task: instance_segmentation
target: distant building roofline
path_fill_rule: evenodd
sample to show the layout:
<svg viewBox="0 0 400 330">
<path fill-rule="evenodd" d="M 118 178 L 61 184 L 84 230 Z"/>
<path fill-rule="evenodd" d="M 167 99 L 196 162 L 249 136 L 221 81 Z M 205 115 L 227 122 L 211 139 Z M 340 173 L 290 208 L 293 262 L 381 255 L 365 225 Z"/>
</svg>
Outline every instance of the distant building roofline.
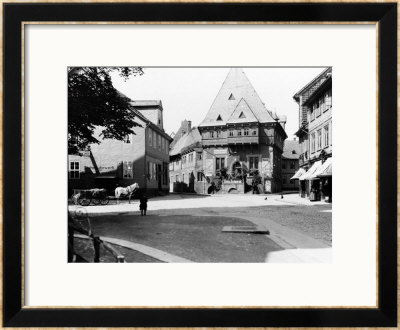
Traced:
<svg viewBox="0 0 400 330">
<path fill-rule="evenodd" d="M 313 79 L 306 85 L 293 96 L 293 97 L 297 103 L 299 101 L 299 97 L 301 93 L 302 94 L 307 90 L 313 86 L 316 81 L 324 75 L 328 73 L 330 71 L 332 71 L 332 67 L 329 67 L 323 71 Z"/>
</svg>

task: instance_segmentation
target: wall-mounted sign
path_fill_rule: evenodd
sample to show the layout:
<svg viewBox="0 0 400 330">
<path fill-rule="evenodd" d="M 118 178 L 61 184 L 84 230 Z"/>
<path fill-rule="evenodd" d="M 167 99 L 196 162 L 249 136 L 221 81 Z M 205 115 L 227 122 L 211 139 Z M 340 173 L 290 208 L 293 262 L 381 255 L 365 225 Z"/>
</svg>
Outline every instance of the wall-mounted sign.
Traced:
<svg viewBox="0 0 400 330">
<path fill-rule="evenodd" d="M 214 172 L 214 160 L 212 159 L 206 159 L 205 162 L 205 168 L 204 172 L 206 176 L 212 176 Z"/>
<path fill-rule="evenodd" d="M 220 149 L 215 149 L 214 151 L 214 155 L 225 155 L 227 154 L 227 150 L 223 149 L 222 150 Z"/>
</svg>

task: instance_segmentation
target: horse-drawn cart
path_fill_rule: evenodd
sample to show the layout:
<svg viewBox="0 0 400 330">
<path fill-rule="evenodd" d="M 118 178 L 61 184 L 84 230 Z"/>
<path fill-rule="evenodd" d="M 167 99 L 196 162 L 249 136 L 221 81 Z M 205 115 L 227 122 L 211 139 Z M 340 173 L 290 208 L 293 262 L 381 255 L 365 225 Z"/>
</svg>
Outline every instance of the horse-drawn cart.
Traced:
<svg viewBox="0 0 400 330">
<path fill-rule="evenodd" d="M 88 206 L 91 202 L 95 205 L 107 205 L 109 202 L 109 197 L 107 193 L 106 189 L 99 189 L 95 188 L 97 189 L 79 190 L 74 190 L 74 192 L 72 196 L 72 200 L 75 205 Z"/>
</svg>

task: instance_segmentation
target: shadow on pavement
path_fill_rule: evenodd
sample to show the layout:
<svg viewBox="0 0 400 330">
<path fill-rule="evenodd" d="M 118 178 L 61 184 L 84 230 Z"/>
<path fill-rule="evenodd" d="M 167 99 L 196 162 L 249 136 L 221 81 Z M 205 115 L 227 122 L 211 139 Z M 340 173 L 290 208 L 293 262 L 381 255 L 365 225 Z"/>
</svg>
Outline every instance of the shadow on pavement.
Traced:
<svg viewBox="0 0 400 330">
<path fill-rule="evenodd" d="M 165 215 L 151 214 L 147 216 L 134 215 L 108 216 L 99 216 L 91 224 L 96 235 L 122 239 L 152 247 L 195 262 L 227 262 L 231 263 L 250 262 L 265 262 L 268 252 L 283 250 L 282 248 L 265 235 L 244 233 L 221 232 L 224 226 L 244 226 L 253 224 L 249 221 L 234 217 L 204 216 L 187 214 L 175 215 Z"/>
</svg>

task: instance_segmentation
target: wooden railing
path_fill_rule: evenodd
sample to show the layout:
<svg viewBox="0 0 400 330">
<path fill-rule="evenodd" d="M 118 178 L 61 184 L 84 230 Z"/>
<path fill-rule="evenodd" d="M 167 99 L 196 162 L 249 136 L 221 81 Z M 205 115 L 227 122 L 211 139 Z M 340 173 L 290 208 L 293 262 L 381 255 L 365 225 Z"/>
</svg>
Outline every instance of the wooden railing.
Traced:
<svg viewBox="0 0 400 330">
<path fill-rule="evenodd" d="M 94 251 L 93 262 L 98 263 L 100 262 L 100 247 L 103 246 L 103 248 L 110 252 L 115 259 L 117 263 L 125 263 L 125 257 L 116 249 L 108 243 L 101 240 L 100 237 L 94 235 L 91 230 L 90 220 L 87 215 L 83 220 L 88 222 L 88 229 L 84 228 L 80 223 L 80 222 L 72 218 L 72 217 L 69 213 L 68 220 L 68 262 L 89 262 L 83 258 L 83 257 L 76 253 L 74 246 L 74 238 L 77 237 L 76 232 L 82 235 L 78 237 L 92 240 Z"/>
</svg>

